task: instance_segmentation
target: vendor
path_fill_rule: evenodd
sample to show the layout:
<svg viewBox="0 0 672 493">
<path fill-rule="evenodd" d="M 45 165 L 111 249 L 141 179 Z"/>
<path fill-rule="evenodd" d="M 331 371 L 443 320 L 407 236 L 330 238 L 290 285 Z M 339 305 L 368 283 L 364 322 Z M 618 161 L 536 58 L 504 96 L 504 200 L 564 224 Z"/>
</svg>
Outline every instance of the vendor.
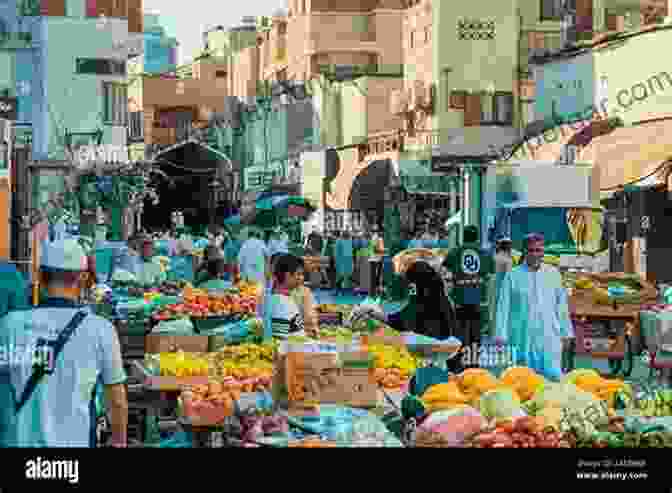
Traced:
<svg viewBox="0 0 672 493">
<path fill-rule="evenodd" d="M 230 287 L 230 283 L 224 280 L 224 277 L 226 272 L 224 259 L 220 257 L 208 261 L 207 266 L 207 275 L 206 280 L 199 285 L 199 288 L 211 290 L 221 290 Z"/>
<path fill-rule="evenodd" d="M 138 282 L 145 286 L 157 286 L 166 281 L 166 275 L 159 264 L 153 260 L 154 252 L 154 247 L 152 239 L 148 237 L 144 237 L 140 239 L 139 244 L 141 248 L 140 252 L 141 264 L 139 271 L 136 275 Z"/>
</svg>

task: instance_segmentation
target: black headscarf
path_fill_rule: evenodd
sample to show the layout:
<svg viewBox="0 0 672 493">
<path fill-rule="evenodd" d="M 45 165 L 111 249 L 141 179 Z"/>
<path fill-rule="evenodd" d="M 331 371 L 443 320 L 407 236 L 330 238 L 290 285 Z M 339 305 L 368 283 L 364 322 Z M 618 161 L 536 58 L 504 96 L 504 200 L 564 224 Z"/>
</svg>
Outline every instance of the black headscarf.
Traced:
<svg viewBox="0 0 672 493">
<path fill-rule="evenodd" d="M 417 262 L 410 266 L 406 273 L 406 278 L 409 288 L 409 302 L 401 311 L 390 316 L 388 322 L 395 330 L 410 331 L 439 339 L 444 339 L 453 335 L 456 323 L 454 312 L 445 294 L 443 281 L 437 271 L 425 262 Z"/>
</svg>

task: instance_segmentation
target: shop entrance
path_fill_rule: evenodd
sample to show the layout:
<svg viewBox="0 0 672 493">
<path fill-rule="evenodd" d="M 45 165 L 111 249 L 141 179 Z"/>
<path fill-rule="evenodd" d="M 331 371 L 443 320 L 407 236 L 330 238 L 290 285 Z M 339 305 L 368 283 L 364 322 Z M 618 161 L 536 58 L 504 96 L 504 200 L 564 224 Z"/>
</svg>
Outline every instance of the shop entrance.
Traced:
<svg viewBox="0 0 672 493">
<path fill-rule="evenodd" d="M 215 213 L 210 184 L 215 179 L 218 162 L 211 153 L 196 144 L 190 143 L 163 154 L 157 158 L 157 163 L 165 176 L 154 175 L 153 184 L 157 189 L 160 202 L 155 205 L 149 200 L 145 201 L 142 219 L 142 228 L 148 231 L 169 229 L 171 225 L 171 213 L 176 210 L 183 211 L 185 226 L 192 229 L 201 229 L 209 224 L 211 216 Z"/>
</svg>

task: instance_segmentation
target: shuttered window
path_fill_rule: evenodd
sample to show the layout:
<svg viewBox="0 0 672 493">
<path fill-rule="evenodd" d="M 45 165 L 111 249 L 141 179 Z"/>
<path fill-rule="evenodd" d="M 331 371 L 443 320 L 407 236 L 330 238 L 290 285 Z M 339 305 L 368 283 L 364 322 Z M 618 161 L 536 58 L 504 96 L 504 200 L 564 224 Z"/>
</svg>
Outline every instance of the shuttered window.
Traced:
<svg viewBox="0 0 672 493">
<path fill-rule="evenodd" d="M 128 103 L 126 86 L 122 84 L 104 82 L 103 88 L 104 122 L 109 125 L 120 126 L 126 126 L 128 123 Z"/>
<path fill-rule="evenodd" d="M 481 99 L 481 94 L 466 94 L 465 97 L 464 120 L 464 126 L 477 126 L 481 124 L 481 116 L 482 112 Z"/>
</svg>

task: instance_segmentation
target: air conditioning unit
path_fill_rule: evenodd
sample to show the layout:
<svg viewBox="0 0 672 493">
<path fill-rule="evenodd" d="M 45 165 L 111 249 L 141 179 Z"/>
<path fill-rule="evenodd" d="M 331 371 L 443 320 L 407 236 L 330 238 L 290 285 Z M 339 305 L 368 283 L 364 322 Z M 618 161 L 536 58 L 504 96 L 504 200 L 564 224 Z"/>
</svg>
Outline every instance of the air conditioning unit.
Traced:
<svg viewBox="0 0 672 493">
<path fill-rule="evenodd" d="M 432 83 L 428 83 L 424 85 L 422 106 L 427 109 L 432 109 L 434 104 L 435 96 L 435 85 Z"/>
<path fill-rule="evenodd" d="M 392 90 L 390 93 L 390 111 L 393 115 L 397 115 L 403 113 L 401 106 L 401 90 Z"/>
<path fill-rule="evenodd" d="M 415 96 L 416 92 L 416 88 L 415 84 L 411 84 L 405 91 L 405 95 L 407 100 L 407 107 L 408 111 L 414 111 L 416 108 L 416 98 Z"/>
<path fill-rule="evenodd" d="M 425 84 L 421 81 L 415 81 L 413 85 L 413 104 L 415 108 L 420 108 L 424 107 L 425 88 Z"/>
</svg>

